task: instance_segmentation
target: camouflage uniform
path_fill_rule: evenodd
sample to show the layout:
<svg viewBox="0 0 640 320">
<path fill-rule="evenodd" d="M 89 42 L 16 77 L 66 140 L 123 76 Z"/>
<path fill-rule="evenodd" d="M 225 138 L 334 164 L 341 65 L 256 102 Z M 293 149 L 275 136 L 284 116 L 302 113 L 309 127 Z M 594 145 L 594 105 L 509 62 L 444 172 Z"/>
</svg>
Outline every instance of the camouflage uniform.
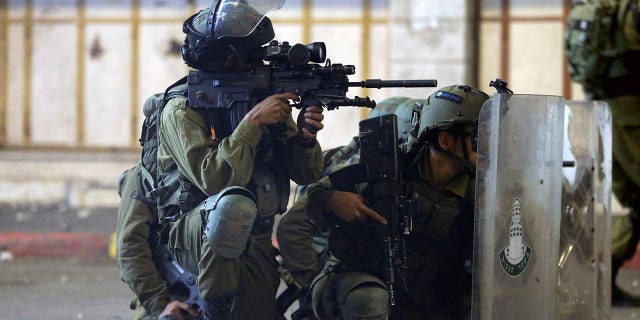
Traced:
<svg viewBox="0 0 640 320">
<path fill-rule="evenodd" d="M 296 200 L 290 209 L 284 214 L 279 222 L 276 235 L 284 265 L 296 280 L 304 287 L 308 287 L 313 279 L 320 271 L 325 262 L 324 249 L 325 236 L 321 234 L 327 232 L 326 226 L 320 225 L 309 219 L 307 215 L 307 206 L 308 200 L 306 192 L 307 186 L 298 186 Z M 357 139 L 356 137 L 348 145 L 324 151 L 325 165 L 322 176 L 327 176 L 332 172 L 344 166 L 357 162 L 359 158 Z"/>
<path fill-rule="evenodd" d="M 475 171 L 468 128 L 473 120 L 477 120 L 482 104 L 489 98 L 485 93 L 467 86 L 447 86 L 432 94 L 422 108 L 417 136 L 401 147 L 403 179 L 418 205 L 419 211 L 413 218 L 413 230 L 407 240 L 405 283 L 396 278 L 395 306 L 389 310 L 389 298 L 382 268 L 384 256 L 381 250 L 380 230 L 351 217 L 343 217 L 344 221 L 338 219 L 338 215 L 329 211 L 327 204 L 333 191 L 329 178 L 323 178 L 309 187 L 308 216 L 316 223 L 340 227 L 332 228 L 329 243 L 333 255 L 312 285 L 312 297 L 314 313 L 321 319 L 411 319 L 466 319 L 469 315 L 471 303 L 471 267 L 473 235 L 475 183 L 472 177 Z M 433 177 L 431 173 L 436 166 L 430 162 L 432 153 L 434 158 L 459 171 L 452 171 L 453 177 L 442 175 Z M 366 183 L 353 186 L 355 192 L 367 197 Z M 441 137 L 450 149 L 444 150 L 440 143 L 441 131 L 448 132 Z M 336 192 L 341 199 L 337 201 L 356 200 L 353 196 L 345 197 Z M 434 185 L 434 179 L 447 179 L 439 182 L 445 184 L 439 188 Z M 452 147 L 456 142 L 457 150 L 454 154 Z M 346 206 L 349 212 L 355 208 Z M 342 210 L 341 215 L 350 214 Z"/>
<path fill-rule="evenodd" d="M 619 96 L 605 100 L 609 105 L 612 112 L 613 168 L 613 180 L 612 189 L 618 200 L 626 207 L 630 208 L 630 213 L 616 220 L 612 228 L 612 249 L 613 279 L 624 261 L 634 257 L 640 236 L 640 223 L 639 219 L 640 201 L 640 96 Z"/>
<path fill-rule="evenodd" d="M 616 220 L 612 228 L 612 272 L 614 303 L 616 305 L 616 294 L 620 292 L 615 283 L 617 272 L 624 262 L 635 255 L 640 236 L 640 100 L 640 94 L 638 90 L 637 79 L 640 74 L 640 25 L 636 17 L 632 16 L 632 10 L 628 10 L 623 29 L 627 51 L 614 66 L 620 67 L 620 61 L 626 70 L 626 74 L 622 76 L 611 78 L 604 82 L 604 87 L 595 89 L 603 94 L 595 95 L 591 92 L 585 92 L 594 99 L 603 100 L 609 104 L 612 114 L 612 128 L 613 178 L 612 191 L 621 204 L 631 210 L 629 214 Z M 640 306 L 640 298 L 635 303 Z"/>
<path fill-rule="evenodd" d="M 168 231 L 168 243 L 178 262 L 187 270 L 198 275 L 198 287 L 201 297 L 212 300 L 229 299 L 233 301 L 232 319 L 271 319 L 275 317 L 275 296 L 279 281 L 275 251 L 272 245 L 271 237 L 274 215 L 285 210 L 289 193 L 289 179 L 300 184 L 307 184 L 319 178 L 322 168 L 321 149 L 317 143 L 310 147 L 300 145 L 296 139 L 298 129 L 290 115 L 286 123 L 287 129 L 275 137 L 243 119 L 230 136 L 216 144 L 211 138 L 206 120 L 194 110 L 188 107 L 186 98 L 178 97 L 169 101 L 162 113 L 158 154 L 159 187 L 174 190 L 163 198 L 170 203 L 180 196 L 174 196 L 185 188 L 175 188 L 175 180 L 190 183 L 206 195 L 212 195 L 229 186 L 245 186 L 256 195 L 258 206 L 258 215 L 245 250 L 238 259 L 224 258 L 213 254 L 203 233 L 203 218 L 200 212 L 200 205 L 175 216 L 159 215 L 160 220 Z"/>
<path fill-rule="evenodd" d="M 284 266 L 301 285 L 307 287 L 315 276 L 320 272 L 326 260 L 324 252 L 328 228 L 309 219 L 307 215 L 307 186 L 297 186 L 295 202 L 279 222 L 277 230 L 277 237 Z M 411 110 L 415 107 L 419 107 L 426 101 L 422 99 L 413 99 L 399 96 L 385 99 L 377 103 L 376 107 L 369 113 L 368 118 L 398 112 L 400 134 L 407 138 L 409 134 L 411 115 Z M 354 137 L 349 144 L 339 147 L 324 151 L 324 168 L 321 177 L 325 177 L 338 169 L 359 162 L 359 152 L 358 137 Z"/>
<path fill-rule="evenodd" d="M 473 208 L 463 208 L 465 196 L 472 197 L 474 180 L 469 179 L 465 173 L 461 173 L 452 179 L 445 189 L 437 189 L 431 186 L 429 172 L 428 157 L 421 157 L 413 171 L 409 171 L 407 183 L 414 189 L 413 197 L 420 203 L 421 210 L 418 219 L 414 220 L 414 229 L 409 240 L 408 266 L 406 272 L 407 291 L 398 290 L 397 307 L 393 309 L 391 317 L 397 319 L 463 319 L 468 315 L 471 299 L 471 270 L 465 268 L 465 262 L 458 253 L 473 240 L 468 238 L 462 239 L 457 235 L 461 217 L 473 220 Z M 340 273 L 332 272 L 330 268 L 326 268 L 322 275 L 318 276 L 313 292 L 314 304 L 319 303 L 323 306 L 320 319 L 338 319 L 341 313 L 332 294 L 345 278 L 359 273 L 355 272 Z M 328 179 L 324 178 L 309 188 L 309 214 L 317 213 L 310 218 L 315 221 L 326 221 L 326 215 L 320 214 L 331 188 Z"/>
</svg>

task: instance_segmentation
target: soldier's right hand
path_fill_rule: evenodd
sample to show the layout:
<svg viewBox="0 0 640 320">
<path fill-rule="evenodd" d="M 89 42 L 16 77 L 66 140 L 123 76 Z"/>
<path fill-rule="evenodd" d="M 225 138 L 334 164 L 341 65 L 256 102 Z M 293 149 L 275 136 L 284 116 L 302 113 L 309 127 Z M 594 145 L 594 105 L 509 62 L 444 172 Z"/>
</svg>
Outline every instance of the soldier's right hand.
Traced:
<svg viewBox="0 0 640 320">
<path fill-rule="evenodd" d="M 363 221 L 368 216 L 372 218 L 376 221 L 384 225 L 387 225 L 387 220 L 382 216 L 367 206 L 362 195 L 356 193 L 339 191 L 331 191 L 329 194 L 327 204 L 327 208 L 335 213 L 341 220 L 349 222 L 357 219 Z"/>
<path fill-rule="evenodd" d="M 256 105 L 246 114 L 245 118 L 250 122 L 256 126 L 271 125 L 286 120 L 292 110 L 287 100 L 298 100 L 299 96 L 293 93 L 283 93 L 281 94 L 276 94 L 268 97 Z"/>
<path fill-rule="evenodd" d="M 190 306 L 180 301 L 174 300 L 167 305 L 159 316 L 159 320 L 170 320 L 179 319 L 181 320 L 186 319 L 197 318 L 199 315 L 198 311 L 194 309 Z"/>
</svg>

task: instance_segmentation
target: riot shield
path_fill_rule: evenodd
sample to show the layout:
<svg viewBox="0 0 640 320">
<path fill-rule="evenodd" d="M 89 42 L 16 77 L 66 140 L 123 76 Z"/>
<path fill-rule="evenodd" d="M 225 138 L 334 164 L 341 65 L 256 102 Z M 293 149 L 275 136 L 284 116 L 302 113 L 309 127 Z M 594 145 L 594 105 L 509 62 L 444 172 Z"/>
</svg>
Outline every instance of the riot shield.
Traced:
<svg viewBox="0 0 640 320">
<path fill-rule="evenodd" d="M 556 301 L 556 315 L 553 319 L 610 319 L 610 298 L 611 282 L 610 267 L 611 182 L 611 116 L 608 105 L 604 102 L 568 101 L 565 116 L 565 132 L 564 155 L 565 163 L 571 163 L 563 168 L 563 181 L 561 207 L 560 241 L 558 267 L 558 287 Z"/>
<path fill-rule="evenodd" d="M 565 100 L 560 96 L 511 95 L 502 93 L 495 95 L 486 102 L 481 111 L 479 120 L 476 201 L 476 218 L 474 246 L 472 319 L 552 319 L 555 315 L 558 252 L 559 247 L 562 170 L 563 127 Z"/>
</svg>

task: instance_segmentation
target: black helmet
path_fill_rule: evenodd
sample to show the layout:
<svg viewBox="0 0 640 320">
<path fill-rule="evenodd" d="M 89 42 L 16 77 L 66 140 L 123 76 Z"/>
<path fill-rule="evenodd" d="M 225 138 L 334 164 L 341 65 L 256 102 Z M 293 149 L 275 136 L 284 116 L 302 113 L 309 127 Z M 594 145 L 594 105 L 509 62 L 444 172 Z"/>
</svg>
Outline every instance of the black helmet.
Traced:
<svg viewBox="0 0 640 320">
<path fill-rule="evenodd" d="M 186 35 L 185 41 L 181 49 L 183 58 L 186 64 L 193 68 L 208 71 L 217 71 L 221 69 L 229 56 L 233 54 L 244 54 L 271 41 L 275 36 L 271 21 L 265 14 L 271 10 L 280 8 L 283 0 L 214 0 L 211 6 L 193 15 L 183 23 L 183 31 Z"/>
</svg>

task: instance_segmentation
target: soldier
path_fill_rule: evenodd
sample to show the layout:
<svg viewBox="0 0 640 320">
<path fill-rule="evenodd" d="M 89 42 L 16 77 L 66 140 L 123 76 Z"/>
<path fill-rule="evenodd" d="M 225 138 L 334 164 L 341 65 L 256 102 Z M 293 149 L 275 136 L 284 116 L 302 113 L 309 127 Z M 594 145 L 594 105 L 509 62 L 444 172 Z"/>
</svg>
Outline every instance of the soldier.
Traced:
<svg viewBox="0 0 640 320">
<path fill-rule="evenodd" d="M 120 274 L 123 281 L 134 291 L 137 299 L 132 302 L 131 309 L 135 308 L 133 320 L 153 320 L 171 314 L 189 314 L 194 317 L 199 315 L 197 310 L 171 296 L 161 275 L 155 267 L 149 242 L 152 234 L 152 226 L 156 224 L 156 218 L 147 204 L 135 198 L 138 176 L 140 172 L 140 163 L 134 167 L 127 170 L 119 177 L 118 190 L 121 200 L 118 212 L 116 239 L 116 260 L 120 269 Z"/>
<path fill-rule="evenodd" d="M 640 306 L 640 297 L 631 295 L 620 289 L 616 283 L 617 274 L 623 263 L 634 256 L 640 239 L 640 93 L 637 86 L 637 78 L 640 74 L 640 26 L 638 6 L 633 4 L 627 13 L 623 29 L 625 35 L 627 50 L 620 59 L 627 71 L 623 75 L 606 79 L 603 88 L 598 88 L 591 91 L 584 89 L 592 98 L 604 100 L 610 107 L 612 115 L 612 147 L 613 159 L 612 172 L 613 176 L 612 191 L 621 204 L 629 209 L 629 214 L 616 220 L 612 228 L 612 306 Z"/>
<path fill-rule="evenodd" d="M 307 184 L 317 180 L 322 170 L 322 153 L 316 139 L 316 132 L 322 129 L 322 107 L 310 105 L 301 111 L 295 123 L 287 100 L 297 100 L 298 96 L 292 92 L 269 96 L 238 117 L 204 114 L 190 108 L 186 96 L 172 95 L 165 104 L 159 117 L 157 160 L 158 188 L 150 191 L 157 196 L 157 220 L 161 227 L 160 239 L 165 241 L 181 267 L 197 276 L 198 291 L 204 302 L 204 316 L 208 319 L 275 319 L 275 294 L 280 281 L 271 238 L 274 215 L 284 212 L 288 200 L 290 179 L 299 184 Z M 253 1 L 220 0 L 186 20 L 183 25 L 186 38 L 182 50 L 184 61 L 192 68 L 207 72 L 230 72 L 248 70 L 263 62 L 249 52 L 274 39 L 274 32 L 270 20 L 263 13 L 276 6 L 268 1 Z M 175 308 L 170 316 L 181 317 L 180 308 Z M 185 84 L 172 89 L 179 92 Z M 212 128 L 209 123 L 224 124 Z M 135 279 L 138 275 L 132 274 L 128 278 Z M 137 281 L 134 286 L 146 285 Z M 232 110 L 236 116 L 240 110 Z"/>
<path fill-rule="evenodd" d="M 298 186 L 296 200 L 290 209 L 282 217 L 278 224 L 276 237 L 278 242 L 283 265 L 289 271 L 299 287 L 304 289 L 308 288 L 312 280 L 321 270 L 326 260 L 327 227 L 315 223 L 307 217 L 307 201 L 306 192 L 307 186 Z M 395 113 L 398 117 L 398 134 L 402 142 L 409 139 L 413 109 L 419 111 L 424 103 L 425 99 L 412 99 L 405 97 L 392 97 L 379 102 L 374 109 L 369 113 L 368 118 Z M 338 169 L 359 162 L 359 152 L 358 137 L 354 137 L 351 142 L 347 145 L 323 151 L 324 161 L 323 178 Z"/>
<path fill-rule="evenodd" d="M 334 254 L 312 286 L 313 309 L 317 317 L 321 319 L 435 319 L 464 319 L 470 313 L 471 285 L 471 260 L 472 256 L 474 185 L 476 153 L 472 146 L 472 121 L 477 120 L 481 108 L 488 95 L 469 86 L 455 85 L 442 88 L 431 95 L 422 109 L 417 139 L 411 142 L 404 156 L 403 177 L 420 209 L 413 222 L 413 231 L 408 239 L 407 268 L 405 272 L 406 286 L 396 290 L 397 300 L 393 308 L 389 307 L 389 294 L 381 276 L 382 256 L 378 254 L 372 263 L 367 244 L 368 232 L 347 236 L 348 241 L 332 236 L 330 246 Z M 367 206 L 366 194 L 332 190 L 325 178 L 309 187 L 309 213 L 318 224 L 337 219 L 337 224 L 372 231 L 371 223 L 387 224 L 385 218 Z M 362 190 L 365 186 L 357 186 L 357 190 Z"/>
<path fill-rule="evenodd" d="M 629 1 L 575 1 L 568 15 L 568 22 L 564 40 L 565 55 L 568 61 L 569 73 L 574 81 L 582 84 L 587 99 L 603 100 L 609 105 L 612 116 L 612 191 L 622 206 L 629 209 L 629 214 L 615 220 L 611 230 L 612 240 L 612 306 L 640 306 L 640 297 L 630 295 L 619 288 L 616 282 L 617 274 L 624 263 L 635 255 L 640 237 L 640 94 L 637 84 L 637 79 L 640 74 L 640 13 L 638 0 Z"/>
</svg>

